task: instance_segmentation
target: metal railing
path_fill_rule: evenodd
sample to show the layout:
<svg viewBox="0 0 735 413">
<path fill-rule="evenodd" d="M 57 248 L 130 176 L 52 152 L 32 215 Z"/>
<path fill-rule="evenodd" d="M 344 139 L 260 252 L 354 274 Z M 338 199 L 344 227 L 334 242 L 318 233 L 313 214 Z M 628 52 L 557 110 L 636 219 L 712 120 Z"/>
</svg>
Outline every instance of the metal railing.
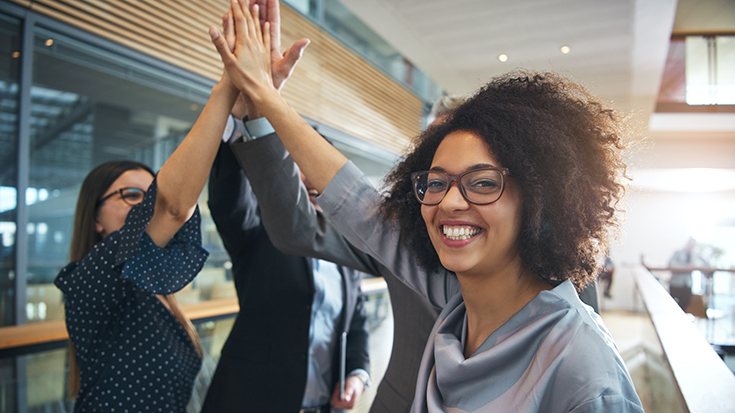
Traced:
<svg viewBox="0 0 735 413">
<path fill-rule="evenodd" d="M 686 410 L 692 413 L 718 413 L 735 412 L 735 376 L 692 322 L 657 279 L 643 265 L 633 269 L 633 276 L 637 287 L 656 332 L 664 353 L 664 358 L 673 376 L 676 389 Z"/>
</svg>

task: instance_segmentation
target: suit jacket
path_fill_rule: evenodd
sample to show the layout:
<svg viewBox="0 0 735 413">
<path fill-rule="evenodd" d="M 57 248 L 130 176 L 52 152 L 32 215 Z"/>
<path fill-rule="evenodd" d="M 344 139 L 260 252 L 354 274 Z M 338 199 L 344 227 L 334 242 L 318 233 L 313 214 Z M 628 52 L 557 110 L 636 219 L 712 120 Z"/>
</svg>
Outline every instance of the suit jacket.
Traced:
<svg viewBox="0 0 735 413">
<path fill-rule="evenodd" d="M 307 357 L 309 342 L 309 330 L 314 289 L 311 259 L 283 253 L 275 248 L 263 227 L 257 201 L 248 181 L 227 144 L 222 144 L 214 163 L 209 184 L 209 209 L 233 263 L 232 269 L 240 307 L 240 311 L 224 346 L 202 410 L 204 412 L 296 412 L 301 408 L 307 377 Z M 361 275 L 352 269 L 340 267 L 345 294 L 339 330 L 347 332 L 346 373 L 358 368 L 369 371 L 368 338 L 364 300 L 360 287 Z M 339 351 L 335 351 L 332 367 L 333 386 L 339 379 Z"/>
<path fill-rule="evenodd" d="M 252 188 L 260 203 L 263 222 L 273 243 L 279 248 L 289 253 L 313 256 L 383 277 L 387 284 L 393 309 L 394 329 L 393 346 L 390 361 L 371 408 L 371 412 L 408 412 L 413 401 L 417 375 L 425 345 L 440 309 L 433 306 L 423 297 L 397 279 L 388 269 L 368 255 L 354 248 L 313 206 L 300 179 L 299 170 L 281 143 L 278 137 L 274 134 L 251 141 L 235 143 L 231 146 L 252 183 Z"/>
</svg>

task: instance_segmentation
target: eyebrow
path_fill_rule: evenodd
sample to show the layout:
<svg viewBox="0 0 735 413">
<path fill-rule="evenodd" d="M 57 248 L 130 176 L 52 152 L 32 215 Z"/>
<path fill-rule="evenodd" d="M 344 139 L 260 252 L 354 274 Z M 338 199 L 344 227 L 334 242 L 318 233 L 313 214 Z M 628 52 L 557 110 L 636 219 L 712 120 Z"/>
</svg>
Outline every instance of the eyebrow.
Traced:
<svg viewBox="0 0 735 413">
<path fill-rule="evenodd" d="M 487 168 L 493 168 L 497 166 L 490 164 L 483 163 L 481 164 L 476 164 L 469 167 L 466 171 L 482 169 Z M 435 171 L 442 172 L 446 173 L 446 171 L 443 167 L 437 166 L 430 168 L 431 171 Z"/>
</svg>

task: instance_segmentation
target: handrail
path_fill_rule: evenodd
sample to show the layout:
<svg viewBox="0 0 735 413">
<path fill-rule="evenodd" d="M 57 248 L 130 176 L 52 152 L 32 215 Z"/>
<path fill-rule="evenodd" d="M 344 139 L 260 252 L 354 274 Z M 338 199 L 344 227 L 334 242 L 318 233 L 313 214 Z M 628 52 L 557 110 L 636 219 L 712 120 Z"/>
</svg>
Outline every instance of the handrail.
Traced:
<svg viewBox="0 0 735 413">
<path fill-rule="evenodd" d="M 25 347 L 42 345 L 67 340 L 68 336 L 64 319 L 14 326 L 0 327 L 0 354 L 7 352 L 14 354 L 11 350 Z M 183 311 L 193 321 L 227 316 L 237 314 L 239 307 L 237 298 L 227 298 L 223 299 L 216 299 L 189 304 L 182 304 Z"/>
<path fill-rule="evenodd" d="M 14 326 L 0 327 L 0 353 L 17 348 L 40 345 L 67 340 L 68 336 L 64 319 Z M 238 313 L 239 307 L 237 298 L 226 298 L 209 300 L 190 304 L 182 304 L 182 308 L 185 314 L 193 321 L 203 320 L 230 316 Z M 376 294 L 387 290 L 384 278 L 377 277 L 362 279 L 362 289 L 365 294 Z"/>
<path fill-rule="evenodd" d="M 635 282 L 654 326 L 679 393 L 688 411 L 692 413 L 716 413 L 735 412 L 735 406 L 732 401 L 732 396 L 735 392 L 735 376 L 724 363 L 666 290 L 645 267 L 640 266 L 633 269 Z"/>
<path fill-rule="evenodd" d="M 717 272 L 731 272 L 735 273 L 735 269 L 731 268 L 716 268 L 710 267 L 688 266 L 650 267 L 643 264 L 645 268 L 649 271 L 665 271 L 682 272 L 699 271 L 706 274 Z"/>
</svg>

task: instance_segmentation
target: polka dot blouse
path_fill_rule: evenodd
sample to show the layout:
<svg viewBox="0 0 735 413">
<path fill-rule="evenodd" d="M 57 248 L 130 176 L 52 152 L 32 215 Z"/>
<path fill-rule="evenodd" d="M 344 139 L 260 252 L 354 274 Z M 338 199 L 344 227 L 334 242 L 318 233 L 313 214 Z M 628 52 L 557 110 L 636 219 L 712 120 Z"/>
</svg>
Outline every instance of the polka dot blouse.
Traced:
<svg viewBox="0 0 735 413">
<path fill-rule="evenodd" d="M 81 376 L 81 386 L 75 405 L 75 412 L 185 412 L 195 379 L 202 362 L 184 327 L 158 299 L 155 294 L 172 294 L 187 285 L 201 269 L 208 255 L 201 246 L 200 217 L 198 207 L 190 220 L 185 223 L 164 249 L 156 246 L 144 231 L 152 216 L 156 195 L 156 184 L 154 180 L 142 203 L 130 210 L 123 227 L 99 242 L 87 256 L 66 266 L 56 278 L 55 283 L 64 294 L 67 330 L 76 353 Z"/>
</svg>

